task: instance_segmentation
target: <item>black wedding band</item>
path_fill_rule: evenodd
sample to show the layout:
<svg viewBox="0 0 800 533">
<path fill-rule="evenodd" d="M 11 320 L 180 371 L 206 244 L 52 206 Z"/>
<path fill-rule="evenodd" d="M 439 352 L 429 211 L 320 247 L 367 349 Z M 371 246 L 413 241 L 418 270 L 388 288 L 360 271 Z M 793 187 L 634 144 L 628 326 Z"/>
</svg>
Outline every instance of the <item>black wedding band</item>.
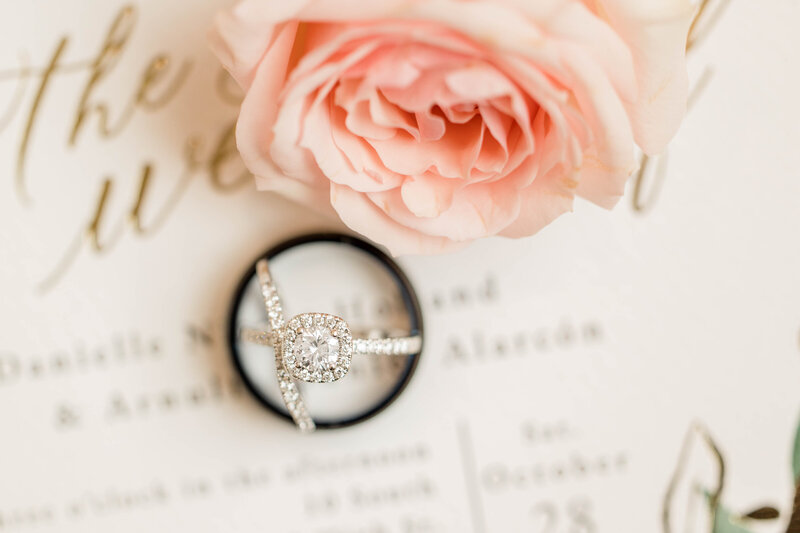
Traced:
<svg viewBox="0 0 800 533">
<path fill-rule="evenodd" d="M 355 248 L 369 255 L 382 265 L 391 276 L 398 288 L 410 323 L 410 336 L 419 335 L 424 341 L 422 313 L 415 290 L 407 277 L 398 264 L 385 253 L 370 243 L 350 235 L 334 233 L 320 233 L 301 236 L 279 243 L 257 258 L 246 271 L 237 287 L 228 317 L 228 345 L 236 371 L 248 391 L 260 404 L 275 414 L 291 423 L 292 418 L 282 405 L 268 397 L 247 372 L 238 346 L 239 336 L 237 321 L 237 312 L 241 306 L 248 286 L 256 275 L 256 265 L 260 259 L 272 260 L 287 250 L 305 245 L 319 243 L 335 243 Z M 336 420 L 317 420 L 312 416 L 317 429 L 333 429 L 346 427 L 361 423 L 373 417 L 388 407 L 398 398 L 410 381 L 417 367 L 423 346 L 418 352 L 407 357 L 407 362 L 396 383 L 381 400 L 360 414 Z"/>
</svg>

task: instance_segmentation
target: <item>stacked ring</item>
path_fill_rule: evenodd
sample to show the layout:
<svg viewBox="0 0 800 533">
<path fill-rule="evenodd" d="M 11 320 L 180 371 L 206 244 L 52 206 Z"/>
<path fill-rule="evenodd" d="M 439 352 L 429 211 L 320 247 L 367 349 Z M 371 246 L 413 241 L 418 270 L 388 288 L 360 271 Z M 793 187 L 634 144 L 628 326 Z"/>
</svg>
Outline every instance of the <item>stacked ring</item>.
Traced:
<svg viewBox="0 0 800 533">
<path fill-rule="evenodd" d="M 332 428 L 353 425 L 374 416 L 395 400 L 413 375 L 423 344 L 421 311 L 413 288 L 400 267 L 380 250 L 360 239 L 343 234 L 316 234 L 293 239 L 275 247 L 258 259 L 242 280 L 235 299 L 229 326 L 229 342 L 236 368 L 245 385 L 261 404 L 283 417 L 290 418 L 302 432 L 311 432 L 318 428 Z M 286 321 L 277 287 L 270 270 L 270 260 L 288 249 L 317 242 L 329 242 L 352 246 L 373 256 L 388 270 L 399 288 L 410 323 L 410 330 L 399 336 L 366 337 L 354 335 L 348 323 L 341 317 L 326 313 L 303 313 Z M 407 364 L 397 383 L 383 400 L 360 415 L 337 421 L 317 421 L 310 415 L 296 382 L 317 383 L 331 383 L 347 376 L 354 355 L 358 357 L 365 355 L 390 356 L 407 356 Z M 277 379 L 286 413 L 277 407 L 253 381 L 242 363 L 238 347 L 239 341 L 274 347 Z M 237 324 L 236 315 L 246 289 L 254 275 L 257 279 L 268 319 L 269 329 L 242 328 Z"/>
</svg>

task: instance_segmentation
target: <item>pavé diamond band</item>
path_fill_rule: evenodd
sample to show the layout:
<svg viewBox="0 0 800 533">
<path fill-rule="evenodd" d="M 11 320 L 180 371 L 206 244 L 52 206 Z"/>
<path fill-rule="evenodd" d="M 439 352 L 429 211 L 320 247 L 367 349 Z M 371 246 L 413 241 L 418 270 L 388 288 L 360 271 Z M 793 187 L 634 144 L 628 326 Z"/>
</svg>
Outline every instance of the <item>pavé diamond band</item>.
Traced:
<svg viewBox="0 0 800 533">
<path fill-rule="evenodd" d="M 421 338 L 417 336 L 381 337 L 367 336 L 363 338 L 352 338 L 352 354 L 399 355 L 408 355 L 418 352 L 421 347 Z M 267 331 L 250 328 L 240 328 L 240 337 L 243 341 L 272 347 L 272 335 Z M 319 337 L 324 332 L 312 330 L 311 334 L 312 340 L 306 337 L 303 342 L 319 343 Z M 332 315 L 320 314 L 310 314 L 311 317 L 319 316 L 323 318 L 338 318 Z M 350 331 L 354 335 L 359 335 L 354 331 Z M 299 315 L 300 320 L 306 315 Z"/>
<path fill-rule="evenodd" d="M 303 313 L 286 322 L 277 289 L 270 273 L 267 259 L 260 259 L 256 265 L 256 272 L 269 320 L 269 331 L 244 328 L 239 331 L 240 340 L 275 347 L 277 375 L 282 398 L 295 424 L 303 431 L 314 431 L 315 425 L 308 413 L 294 380 L 312 383 L 329 383 L 340 379 L 346 375 L 350 367 L 353 355 L 365 354 L 406 356 L 418 353 L 422 345 L 422 338 L 418 335 L 382 338 L 354 338 L 348 324 L 340 317 L 323 313 Z"/>
<path fill-rule="evenodd" d="M 227 341 L 234 369 L 245 388 L 262 407 L 304 431 L 340 429 L 362 423 L 383 412 L 399 398 L 415 374 L 424 346 L 424 321 L 414 286 L 399 265 L 383 251 L 366 241 L 352 235 L 336 233 L 312 233 L 291 238 L 276 244 L 267 250 L 246 270 L 233 294 L 227 325 Z M 281 302 L 269 270 L 278 269 L 281 277 L 293 272 L 282 267 L 303 257 L 304 275 L 328 277 L 343 268 L 348 269 L 346 275 L 359 272 L 365 276 L 365 285 L 382 292 L 375 294 L 376 299 L 389 298 L 401 305 L 408 325 L 398 330 L 393 325 L 398 315 L 388 322 L 369 324 L 377 328 L 365 331 L 347 327 L 351 339 L 337 333 L 338 317 L 313 312 L 304 320 L 304 314 L 297 317 L 301 332 L 295 331 L 291 354 L 301 365 L 298 379 L 285 364 L 283 341 L 291 336 L 284 316 Z M 320 405 L 318 414 L 310 414 L 301 395 L 305 369 L 312 380 L 319 364 L 323 381 L 329 370 L 335 379 L 338 367 L 344 364 L 344 345 L 349 345 L 350 356 L 356 354 L 352 370 L 385 368 L 387 372 L 376 376 L 373 385 L 354 379 L 353 389 L 325 387 L 309 391 L 330 404 Z M 266 368 L 258 345 L 275 345 L 275 366 L 271 373 L 261 374 Z M 308 281 L 308 286 L 325 287 L 315 278 Z M 262 257 L 268 261 L 268 268 L 256 267 Z M 356 277 L 352 290 L 358 290 L 362 282 Z M 376 353 L 381 357 L 363 357 L 360 353 Z M 331 258 L 330 265 L 325 264 L 325 258 Z M 385 316 L 378 310 L 376 318 Z M 381 279 L 379 287 L 372 283 Z"/>
</svg>

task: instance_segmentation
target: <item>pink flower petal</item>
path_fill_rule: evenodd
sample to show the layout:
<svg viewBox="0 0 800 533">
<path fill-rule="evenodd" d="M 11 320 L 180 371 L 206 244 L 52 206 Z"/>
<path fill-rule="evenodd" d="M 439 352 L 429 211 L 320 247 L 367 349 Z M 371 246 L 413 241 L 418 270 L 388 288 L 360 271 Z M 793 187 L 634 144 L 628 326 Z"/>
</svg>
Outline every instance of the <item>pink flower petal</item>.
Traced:
<svg viewBox="0 0 800 533">
<path fill-rule="evenodd" d="M 635 99 L 637 90 L 631 51 L 627 43 L 601 18 L 584 4 L 597 3 L 593 0 L 584 2 L 572 0 L 500 0 L 501 2 L 514 9 L 535 23 L 540 25 L 549 38 L 557 43 L 566 42 L 582 47 L 603 70 L 618 93 L 626 100 Z M 645 4 L 650 0 L 639 0 Z"/>
<path fill-rule="evenodd" d="M 592 148 L 583 153 L 579 178 L 578 194 L 604 207 L 613 207 L 624 192 L 625 183 L 636 166 L 633 149 L 633 134 L 624 106 L 616 92 L 597 64 L 578 47 L 564 45 L 562 56 L 572 75 L 571 86 L 581 112 L 592 132 Z"/>
<path fill-rule="evenodd" d="M 419 132 L 420 140 L 426 142 L 440 140 L 444 135 L 446 131 L 446 125 L 443 118 L 434 114 L 430 109 L 423 112 L 416 112 L 414 116 L 416 120 Z"/>
<path fill-rule="evenodd" d="M 256 186 L 258 190 L 276 192 L 282 196 L 301 205 L 308 206 L 317 211 L 326 215 L 333 216 L 337 214 L 332 207 L 330 201 L 330 190 L 331 186 L 329 182 L 323 184 L 311 186 L 300 181 L 289 178 L 279 174 L 271 174 L 269 175 L 256 175 L 255 180 Z"/>
<path fill-rule="evenodd" d="M 302 180 L 309 180 L 321 173 L 330 178 L 327 172 L 319 169 L 310 153 L 300 147 L 311 148 L 307 144 L 309 137 L 325 135 L 329 146 L 333 147 L 330 131 L 304 131 L 303 125 L 307 123 L 306 116 L 314 106 L 314 100 L 326 99 L 335 86 L 339 74 L 372 52 L 379 44 L 367 43 L 343 57 L 337 62 L 329 63 L 305 77 L 297 78 L 284 88 L 280 100 L 279 112 L 275 120 L 269 153 L 270 158 L 289 176 Z M 321 129 L 330 122 L 326 119 L 325 124 L 313 125 L 312 129 Z"/>
<path fill-rule="evenodd" d="M 348 130 L 354 135 L 370 139 L 388 140 L 392 138 L 396 135 L 396 129 L 389 127 L 383 126 L 373 121 L 370 111 L 370 102 L 366 101 L 360 101 L 352 108 L 347 111 L 345 120 L 345 124 Z"/>
<path fill-rule="evenodd" d="M 392 190 L 368 194 L 370 199 L 392 219 L 404 226 L 428 235 L 443 237 L 459 242 L 472 240 L 497 234 L 518 218 L 520 207 L 520 198 L 518 192 L 508 187 L 480 183 L 469 185 L 454 192 L 450 207 L 435 218 L 425 218 L 419 217 L 409 210 L 398 191 Z"/>
<path fill-rule="evenodd" d="M 455 190 L 463 185 L 454 180 L 436 176 L 429 173 L 424 176 L 413 177 L 405 180 L 400 190 L 402 200 L 406 206 L 415 216 L 429 218 L 436 217 L 451 207 Z"/>
<path fill-rule="evenodd" d="M 288 63 L 291 48 L 294 44 L 294 37 L 287 38 L 286 25 L 290 28 L 293 36 L 296 31 L 297 23 L 281 24 L 296 15 L 296 9 L 287 2 L 269 14 L 262 12 L 263 4 L 256 2 L 242 2 L 230 11 L 222 11 L 216 16 L 214 25 L 208 36 L 211 47 L 226 69 L 245 90 L 250 87 L 260 62 L 268 55 L 272 54 L 272 65 L 276 72 L 286 74 L 285 68 Z M 273 65 L 278 55 L 282 56 L 280 60 L 280 66 Z M 277 52 L 273 52 L 277 45 Z M 282 40 L 279 34 L 283 34 Z"/>
<path fill-rule="evenodd" d="M 570 182 L 565 182 L 556 176 L 561 173 L 558 169 L 554 169 L 551 175 L 542 177 L 533 181 L 529 187 L 521 191 L 520 196 L 521 206 L 519 215 L 515 221 L 502 230 L 499 234 L 506 237 L 516 238 L 533 235 L 549 224 L 562 214 L 572 211 L 574 192 L 570 186 Z"/>
<path fill-rule="evenodd" d="M 335 157 L 336 161 L 345 161 L 349 162 L 348 172 L 341 169 L 341 164 L 337 163 L 335 174 L 331 174 L 331 179 L 336 182 L 364 192 L 380 191 L 398 187 L 402 184 L 404 177 L 387 169 L 383 164 L 372 146 L 364 139 L 352 134 L 344 125 L 346 115 L 342 109 L 333 107 L 330 111 L 331 116 L 330 131 L 334 144 L 339 151 L 340 157 Z M 314 154 L 326 153 L 325 160 L 329 160 L 332 155 L 327 153 L 328 147 L 320 145 L 325 141 L 309 141 L 305 143 Z M 318 113 L 309 114 L 309 122 L 313 123 L 307 126 L 307 130 L 318 127 L 317 123 L 328 119 L 319 117 Z M 320 168 L 331 168 L 326 166 L 321 161 Z M 319 113 L 325 112 L 320 105 Z M 324 161 L 321 156 L 319 160 Z"/>
<path fill-rule="evenodd" d="M 446 177 L 461 178 L 468 176 L 481 147 L 483 134 L 481 121 L 478 117 L 466 124 L 449 124 L 444 135 L 439 141 L 419 142 L 414 138 L 406 134 L 399 134 L 391 140 L 369 140 L 386 167 L 391 170 L 400 174 L 412 176 L 425 174 L 429 169 L 436 168 L 439 174 Z"/>
<path fill-rule="evenodd" d="M 684 59 L 686 35 L 692 12 L 690 0 L 243 0 L 219 18 L 211 38 L 213 49 L 246 92 L 237 129 L 237 141 L 246 164 L 257 176 L 257 185 L 324 210 L 334 208 L 349 226 L 399 252 L 433 253 L 454 249 L 473 239 L 499 234 L 515 237 L 532 234 L 569 209 L 576 193 L 609 208 L 620 196 L 634 165 L 634 139 L 647 153 L 661 149 L 674 132 L 685 107 L 687 87 Z"/>
<path fill-rule="evenodd" d="M 278 94 L 281 89 L 282 81 L 275 73 L 285 66 L 292 43 L 295 26 L 287 25 L 280 32 L 273 46 L 262 61 L 251 82 L 251 89 L 247 92 L 242 104 L 236 131 L 237 145 L 244 161 L 253 174 L 260 176 L 282 176 L 286 174 L 286 168 L 277 165 L 270 151 L 276 138 L 276 133 L 273 129 L 278 115 Z M 286 158 L 291 164 L 294 174 L 308 183 L 324 184 L 327 179 L 311 159 L 296 155 L 298 150 L 291 140 L 297 140 L 300 120 L 287 121 L 286 128 L 278 127 L 277 139 L 289 139 L 290 143 L 286 149 L 291 155 Z M 300 116 L 305 105 L 303 100 L 297 100 L 296 116 Z M 282 108 L 280 113 L 291 113 L 292 109 Z"/>
<path fill-rule="evenodd" d="M 396 130 L 401 130 L 407 133 L 417 140 L 421 137 L 416 122 L 415 116 L 411 113 L 399 108 L 388 101 L 381 91 L 376 91 L 371 96 L 369 102 L 370 115 L 375 123 L 386 128 L 393 128 Z"/>
<path fill-rule="evenodd" d="M 638 87 L 638 98 L 627 106 L 631 116 L 637 144 L 648 154 L 661 153 L 676 132 L 685 113 L 688 94 L 688 78 L 685 62 L 685 51 L 688 32 L 695 9 L 689 0 L 597 0 L 609 22 L 630 47 L 632 53 Z"/>
<path fill-rule="evenodd" d="M 395 255 L 414 254 L 434 254 L 454 251 L 463 248 L 467 243 L 458 243 L 446 238 L 427 235 L 399 224 L 390 218 L 363 194 L 341 185 L 332 184 L 330 191 L 330 202 L 345 224 L 352 229 L 385 246 Z"/>
</svg>

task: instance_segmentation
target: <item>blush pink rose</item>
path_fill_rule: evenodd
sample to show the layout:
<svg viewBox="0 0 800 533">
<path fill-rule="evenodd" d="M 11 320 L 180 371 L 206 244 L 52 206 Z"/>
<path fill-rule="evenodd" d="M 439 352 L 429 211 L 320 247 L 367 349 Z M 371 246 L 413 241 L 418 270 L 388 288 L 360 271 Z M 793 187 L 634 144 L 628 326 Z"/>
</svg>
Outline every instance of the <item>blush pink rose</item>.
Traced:
<svg viewBox="0 0 800 533">
<path fill-rule="evenodd" d="M 433 253 L 456 249 L 473 240 L 494 235 L 517 237 L 533 234 L 571 208 L 576 194 L 608 209 L 618 201 L 635 166 L 635 144 L 648 154 L 661 151 L 676 131 L 685 110 L 688 83 L 685 65 L 685 44 L 693 10 L 689 0 L 243 0 L 217 18 L 211 41 L 216 53 L 245 92 L 237 127 L 238 148 L 261 189 L 276 191 L 294 200 L 336 212 L 350 228 L 388 247 L 394 253 Z"/>
</svg>

